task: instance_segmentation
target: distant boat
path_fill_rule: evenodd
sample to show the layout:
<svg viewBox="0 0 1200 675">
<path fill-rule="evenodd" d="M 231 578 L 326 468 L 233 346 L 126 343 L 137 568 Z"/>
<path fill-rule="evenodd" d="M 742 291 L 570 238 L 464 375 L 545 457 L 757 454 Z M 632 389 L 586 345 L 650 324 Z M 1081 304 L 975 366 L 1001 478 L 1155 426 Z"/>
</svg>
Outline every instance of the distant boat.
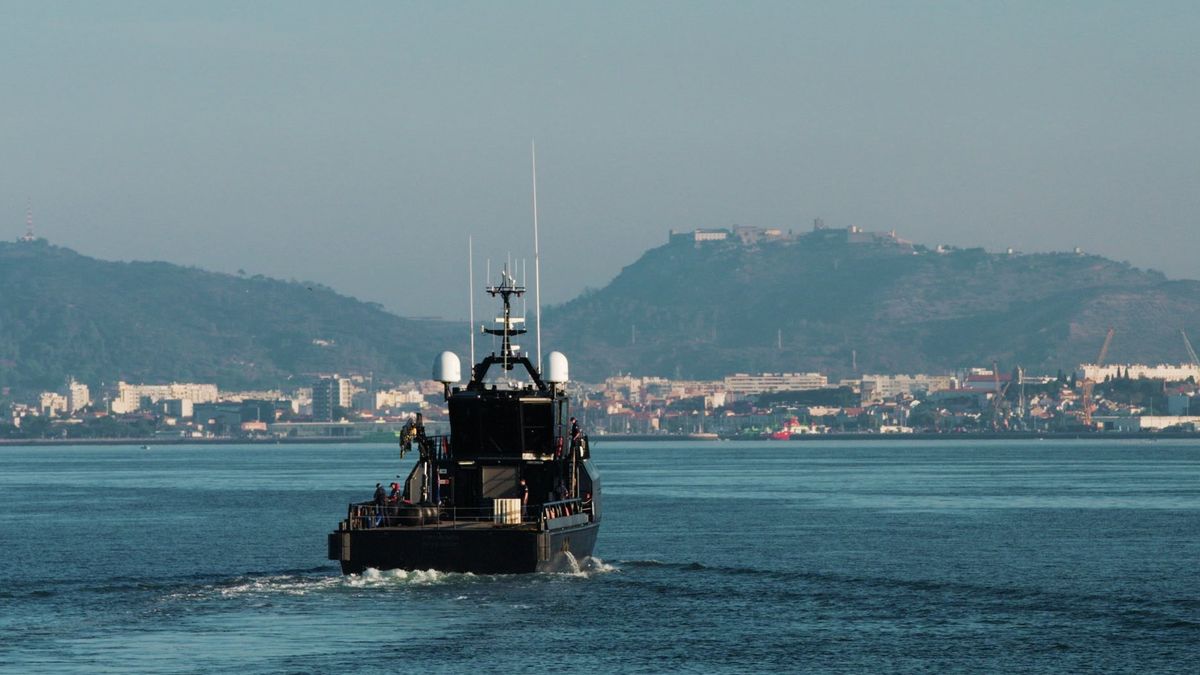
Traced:
<svg viewBox="0 0 1200 675">
<path fill-rule="evenodd" d="M 774 432 L 768 433 L 767 438 L 771 440 L 790 440 L 793 435 L 798 435 L 808 433 L 812 433 L 813 429 L 805 425 L 801 425 L 797 417 L 791 417 L 783 426 L 780 430 Z"/>
<path fill-rule="evenodd" d="M 140 446 L 140 449 L 145 450 L 149 450 L 150 448 L 150 446 L 144 444 Z"/>
</svg>

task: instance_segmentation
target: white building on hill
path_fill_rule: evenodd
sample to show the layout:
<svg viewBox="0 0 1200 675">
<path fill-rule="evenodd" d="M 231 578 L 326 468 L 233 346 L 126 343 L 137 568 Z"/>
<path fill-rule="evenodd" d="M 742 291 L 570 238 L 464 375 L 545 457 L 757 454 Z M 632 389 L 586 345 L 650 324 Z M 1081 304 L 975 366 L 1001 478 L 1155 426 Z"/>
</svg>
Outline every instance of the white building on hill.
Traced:
<svg viewBox="0 0 1200 675">
<path fill-rule="evenodd" d="M 1191 378 L 1200 383 L 1200 366 L 1189 364 L 1170 365 L 1166 364 L 1151 365 L 1139 364 L 1125 364 L 1098 366 L 1094 364 L 1081 364 L 1076 374 L 1079 379 L 1090 379 L 1096 382 L 1101 382 L 1108 378 L 1114 378 L 1128 374 L 1130 379 L 1155 379 L 1169 381 L 1185 381 Z"/>
</svg>

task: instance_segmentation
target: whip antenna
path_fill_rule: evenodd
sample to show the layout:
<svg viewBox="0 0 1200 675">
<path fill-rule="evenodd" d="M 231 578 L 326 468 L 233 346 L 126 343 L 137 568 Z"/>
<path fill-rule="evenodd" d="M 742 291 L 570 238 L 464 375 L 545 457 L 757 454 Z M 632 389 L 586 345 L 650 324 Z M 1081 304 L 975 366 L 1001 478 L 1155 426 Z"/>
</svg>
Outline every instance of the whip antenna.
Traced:
<svg viewBox="0 0 1200 675">
<path fill-rule="evenodd" d="M 473 238 L 469 235 L 468 240 L 469 294 L 469 321 L 470 327 L 469 331 L 470 339 L 470 364 L 475 365 L 475 330 L 474 303 L 473 260 Z"/>
<path fill-rule="evenodd" d="M 542 370 L 542 359 L 540 319 L 540 262 L 538 228 L 537 184 L 536 161 L 536 145 L 531 139 L 532 180 L 534 241 L 535 273 L 535 346 L 537 354 L 537 369 L 540 374 Z"/>
</svg>

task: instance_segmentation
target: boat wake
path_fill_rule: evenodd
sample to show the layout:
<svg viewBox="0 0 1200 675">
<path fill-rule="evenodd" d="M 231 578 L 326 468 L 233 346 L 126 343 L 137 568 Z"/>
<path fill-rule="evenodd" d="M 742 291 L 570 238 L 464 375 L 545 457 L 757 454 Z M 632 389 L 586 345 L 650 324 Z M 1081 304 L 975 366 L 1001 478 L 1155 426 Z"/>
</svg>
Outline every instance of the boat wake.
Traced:
<svg viewBox="0 0 1200 675">
<path fill-rule="evenodd" d="M 458 580 L 467 580 L 476 578 L 475 574 L 445 572 L 431 569 L 410 571 L 401 569 L 381 570 L 368 568 L 361 574 L 352 574 L 341 578 L 343 586 L 355 588 L 366 588 L 396 586 L 431 586 Z"/>
<path fill-rule="evenodd" d="M 603 574 L 622 571 L 621 569 L 613 564 L 608 563 L 597 557 L 587 556 L 580 563 L 581 571 L 586 574 Z"/>
<path fill-rule="evenodd" d="M 318 577 L 287 575 L 269 575 L 260 577 L 243 577 L 224 585 L 219 585 L 215 590 L 218 596 L 224 598 L 265 595 L 278 595 L 301 596 L 340 586 L 338 578 L 330 576 Z"/>
<path fill-rule="evenodd" d="M 621 569 L 600 559 L 592 556 L 587 556 L 582 559 L 577 559 L 571 552 L 567 551 L 562 556 L 557 558 L 553 567 L 543 572 L 548 574 L 584 578 L 589 578 L 595 575 L 619 572 Z"/>
<path fill-rule="evenodd" d="M 415 587 L 432 586 L 475 579 L 475 575 L 427 570 L 412 571 L 367 569 L 364 573 L 355 575 L 344 575 L 334 572 L 285 573 L 246 575 L 190 588 L 186 590 L 170 594 L 172 598 L 190 600 L 231 599 L 279 596 L 303 596 L 312 594 L 364 589 L 385 589 L 391 587 Z"/>
<path fill-rule="evenodd" d="M 317 571 L 274 573 L 248 575 L 191 588 L 185 591 L 170 594 L 177 599 L 199 600 L 208 599 L 229 599 L 280 596 L 299 596 L 348 590 L 426 587 L 477 582 L 493 579 L 518 579 L 526 575 L 481 575 L 433 570 L 382 570 L 368 568 L 363 573 L 347 575 Z M 590 556 L 578 560 L 567 552 L 556 568 L 544 573 L 549 575 L 578 578 L 588 578 L 598 575 L 621 571 L 619 567 Z"/>
</svg>

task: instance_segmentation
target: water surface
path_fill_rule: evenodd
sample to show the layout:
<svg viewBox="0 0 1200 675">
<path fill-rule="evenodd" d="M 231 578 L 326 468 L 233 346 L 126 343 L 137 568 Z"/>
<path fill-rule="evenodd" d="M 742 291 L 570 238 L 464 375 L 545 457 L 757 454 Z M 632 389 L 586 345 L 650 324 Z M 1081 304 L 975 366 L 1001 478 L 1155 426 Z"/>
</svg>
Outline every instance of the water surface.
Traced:
<svg viewBox="0 0 1200 675">
<path fill-rule="evenodd" d="M 325 537 L 352 500 L 368 500 L 376 482 L 390 482 L 401 470 L 394 448 L 380 446 L 213 446 L 0 448 L 0 666 L 7 672 L 251 672 L 592 670 L 632 672 L 893 671 L 1191 671 L 1200 649 L 1200 442 L 1066 441 L 719 443 L 599 443 L 593 450 L 604 479 L 604 519 L 595 559 L 563 574 L 480 576 L 431 572 L 385 572 L 343 578 L 325 555 Z"/>
</svg>

